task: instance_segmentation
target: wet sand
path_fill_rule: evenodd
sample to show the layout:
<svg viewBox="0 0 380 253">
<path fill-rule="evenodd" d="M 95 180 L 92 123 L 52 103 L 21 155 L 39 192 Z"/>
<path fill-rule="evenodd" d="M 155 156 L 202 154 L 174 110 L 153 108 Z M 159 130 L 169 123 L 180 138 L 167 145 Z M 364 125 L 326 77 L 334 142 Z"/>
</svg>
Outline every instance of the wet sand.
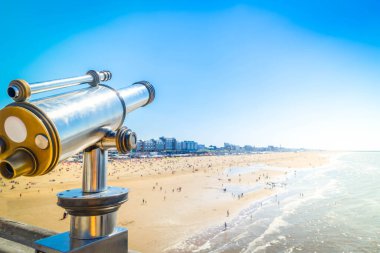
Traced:
<svg viewBox="0 0 380 253">
<path fill-rule="evenodd" d="M 129 228 L 129 248 L 143 252 L 160 252 L 194 234 L 210 227 L 220 227 L 220 229 L 242 210 L 258 200 L 276 193 L 276 187 L 272 188 L 268 183 L 273 182 L 291 172 L 298 169 L 318 167 L 327 163 L 329 159 L 329 154 L 322 152 L 302 152 L 296 153 L 285 153 L 221 156 L 186 157 L 176 158 L 155 158 L 120 160 L 109 162 L 109 167 L 108 185 L 129 187 L 129 201 L 121 207 L 118 214 L 118 224 Z M 56 205 L 56 194 L 61 191 L 81 187 L 82 164 L 71 162 L 64 162 L 46 176 L 30 178 L 24 177 L 9 181 L 0 179 L 0 216 L 61 232 L 69 230 L 69 217 L 62 221 L 63 210 Z M 229 174 L 227 169 L 233 167 L 244 167 L 252 165 L 267 165 L 254 172 L 240 174 Z M 223 190 L 227 187 L 253 187 L 258 184 L 264 186 L 254 191 L 246 193 L 242 196 Z"/>
</svg>

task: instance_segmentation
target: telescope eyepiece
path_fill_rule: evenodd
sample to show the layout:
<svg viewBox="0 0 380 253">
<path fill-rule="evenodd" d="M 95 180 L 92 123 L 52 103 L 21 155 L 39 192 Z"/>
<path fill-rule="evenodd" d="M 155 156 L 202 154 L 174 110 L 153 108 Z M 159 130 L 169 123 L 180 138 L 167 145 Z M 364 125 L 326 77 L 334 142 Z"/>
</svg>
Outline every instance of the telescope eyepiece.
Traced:
<svg viewBox="0 0 380 253">
<path fill-rule="evenodd" d="M 30 152 L 25 149 L 19 149 L 6 159 L 0 162 L 0 173 L 4 178 L 11 179 L 23 175 L 29 175 L 34 172 L 37 166 L 36 161 L 34 157 Z"/>
<path fill-rule="evenodd" d="M 8 163 L 6 162 L 2 162 L 0 165 L 0 172 L 3 177 L 9 179 L 14 178 L 14 173 L 15 175 L 13 167 Z"/>
<path fill-rule="evenodd" d="M 16 80 L 11 81 L 8 87 L 7 92 L 8 96 L 12 98 L 14 101 L 19 102 L 24 101 L 30 97 L 31 93 L 31 91 L 29 83 L 24 80 L 20 79 L 16 79 Z"/>
<path fill-rule="evenodd" d="M 7 92 L 9 97 L 14 98 L 18 97 L 20 93 L 19 89 L 15 86 L 10 86 L 12 87 L 8 87 Z"/>
</svg>

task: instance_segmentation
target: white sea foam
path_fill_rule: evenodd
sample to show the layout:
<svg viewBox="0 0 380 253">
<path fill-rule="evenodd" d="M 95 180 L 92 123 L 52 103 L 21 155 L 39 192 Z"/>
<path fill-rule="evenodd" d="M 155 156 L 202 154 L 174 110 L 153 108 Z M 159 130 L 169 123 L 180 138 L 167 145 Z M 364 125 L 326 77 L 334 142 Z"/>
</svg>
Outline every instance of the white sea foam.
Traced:
<svg viewBox="0 0 380 253">
<path fill-rule="evenodd" d="M 303 205 L 303 204 L 312 200 L 324 199 L 327 198 L 327 194 L 331 194 L 331 192 L 337 192 L 339 189 L 339 185 L 338 181 L 334 179 L 330 179 L 328 183 L 321 187 L 317 188 L 314 192 L 307 194 L 303 197 L 299 197 L 298 195 L 289 197 L 283 200 L 282 203 L 282 210 L 283 210 L 285 214 L 292 214 L 296 213 L 297 209 Z"/>
<path fill-rule="evenodd" d="M 210 249 L 211 245 L 209 239 L 208 241 L 198 248 L 199 249 L 192 250 L 192 252 L 197 253 L 195 252 L 200 252 L 204 250 Z"/>
<path fill-rule="evenodd" d="M 249 235 L 248 231 L 246 231 L 242 233 L 232 239 L 232 241 L 236 242 L 236 241 L 240 240 L 248 235 Z"/>
<path fill-rule="evenodd" d="M 266 236 L 272 234 L 279 233 L 281 228 L 289 225 L 283 218 L 283 216 L 277 216 L 271 223 L 265 231 L 258 237 L 248 245 L 247 249 L 244 250 L 243 253 L 259 252 L 272 244 L 268 243 L 267 243 L 263 245 L 260 245 L 260 243 L 263 243 Z"/>
</svg>

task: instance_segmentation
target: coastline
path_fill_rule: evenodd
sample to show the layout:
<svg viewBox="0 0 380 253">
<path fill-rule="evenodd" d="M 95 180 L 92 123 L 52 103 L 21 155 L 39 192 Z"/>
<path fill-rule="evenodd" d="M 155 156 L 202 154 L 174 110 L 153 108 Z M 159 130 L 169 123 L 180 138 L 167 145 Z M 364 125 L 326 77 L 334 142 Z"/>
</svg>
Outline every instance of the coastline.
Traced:
<svg viewBox="0 0 380 253">
<path fill-rule="evenodd" d="M 202 231 L 212 227 L 223 229 L 224 223 L 227 223 L 254 202 L 272 195 L 276 193 L 277 189 L 265 189 L 266 183 L 278 180 L 288 173 L 299 169 L 320 167 L 328 162 L 329 152 L 294 152 L 289 153 L 277 153 L 225 156 L 207 156 L 197 157 L 136 159 L 110 162 L 108 184 L 114 186 L 124 186 L 130 188 L 129 201 L 120 208 L 118 215 L 118 224 L 129 228 L 129 247 L 140 252 L 160 252 Z M 6 186 L 3 186 L 4 180 L 0 181 L 0 216 L 39 226 L 60 232 L 67 231 L 69 227 L 69 219 L 61 220 L 63 209 L 56 206 L 56 193 L 67 189 L 80 187 L 81 181 L 81 164 L 65 162 L 47 176 L 34 178 L 21 178 L 13 181 L 5 182 Z M 243 174 L 237 173 L 225 173 L 227 168 L 256 166 L 257 170 L 247 172 Z M 256 189 L 245 193 L 243 197 L 239 197 L 236 191 L 245 187 Z M 254 188 L 258 185 L 264 186 L 264 188 Z M 224 191 L 225 188 L 233 190 Z M 229 214 L 227 218 L 227 209 Z"/>
</svg>

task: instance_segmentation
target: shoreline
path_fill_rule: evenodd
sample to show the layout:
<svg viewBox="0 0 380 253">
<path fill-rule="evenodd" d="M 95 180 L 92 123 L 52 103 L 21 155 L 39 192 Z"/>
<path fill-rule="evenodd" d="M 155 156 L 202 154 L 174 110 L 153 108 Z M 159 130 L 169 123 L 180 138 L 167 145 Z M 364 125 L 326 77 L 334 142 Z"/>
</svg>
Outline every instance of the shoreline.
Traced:
<svg viewBox="0 0 380 253">
<path fill-rule="evenodd" d="M 327 163 L 329 152 L 290 152 L 231 156 L 168 158 L 152 158 L 109 162 L 108 186 L 127 186 L 130 190 L 128 202 L 121 207 L 118 214 L 118 224 L 129 228 L 129 247 L 140 252 L 160 252 L 194 235 L 211 227 L 223 227 L 224 222 L 228 222 L 255 201 L 276 194 L 274 189 L 262 189 L 246 193 L 241 198 L 233 196 L 231 192 L 224 192 L 224 188 L 228 186 L 240 188 L 251 187 L 260 184 L 283 177 L 289 172 L 296 169 L 318 167 Z M 58 221 L 62 216 L 63 210 L 55 205 L 57 192 L 72 188 L 79 188 L 81 181 L 81 164 L 64 163 L 44 177 L 30 178 L 21 178 L 13 183 L 1 186 L 4 181 L 0 181 L 0 187 L 3 191 L 0 195 L 0 215 L 12 219 L 61 232 L 67 231 L 69 227 L 69 219 Z M 231 175 L 224 173 L 227 168 L 255 166 L 261 164 L 266 165 L 254 172 Z M 41 210 L 45 213 L 44 217 L 39 217 Z M 13 185 L 15 189 L 9 190 L 9 185 Z M 275 167 L 277 170 L 272 170 L 266 166 Z"/>
</svg>

